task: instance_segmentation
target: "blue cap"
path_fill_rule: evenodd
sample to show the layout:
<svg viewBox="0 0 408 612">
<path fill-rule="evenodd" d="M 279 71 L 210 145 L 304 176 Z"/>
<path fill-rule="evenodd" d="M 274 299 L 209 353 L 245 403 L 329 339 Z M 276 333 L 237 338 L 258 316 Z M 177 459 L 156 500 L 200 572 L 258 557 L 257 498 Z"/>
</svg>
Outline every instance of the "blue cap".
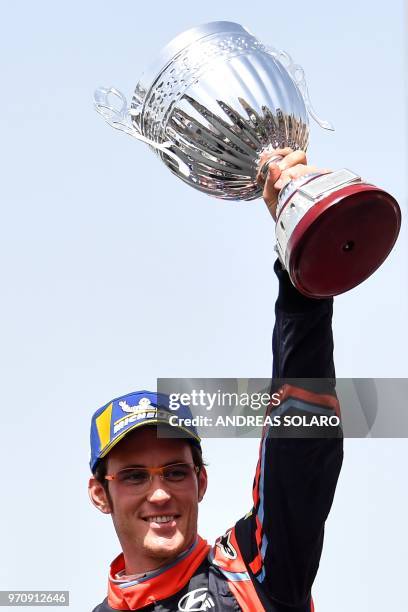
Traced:
<svg viewBox="0 0 408 612">
<path fill-rule="evenodd" d="M 193 419 L 192 414 L 188 406 L 181 405 L 176 412 L 169 408 L 169 399 L 167 395 L 148 391 L 136 391 L 113 400 L 96 411 L 92 417 L 90 438 L 91 450 L 90 466 L 93 473 L 99 460 L 106 456 L 112 448 L 130 432 L 141 426 L 158 423 L 171 426 L 179 431 L 180 435 L 199 448 L 201 440 L 194 425 L 184 425 L 186 419 Z M 177 421 L 182 424 L 169 424 L 169 418 L 177 415 Z"/>
</svg>

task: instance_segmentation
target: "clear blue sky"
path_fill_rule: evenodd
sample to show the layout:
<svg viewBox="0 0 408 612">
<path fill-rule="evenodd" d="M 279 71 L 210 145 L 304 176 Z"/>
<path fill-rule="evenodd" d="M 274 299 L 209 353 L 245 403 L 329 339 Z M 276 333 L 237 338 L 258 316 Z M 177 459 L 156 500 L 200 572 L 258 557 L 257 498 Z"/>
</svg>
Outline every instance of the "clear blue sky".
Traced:
<svg viewBox="0 0 408 612">
<path fill-rule="evenodd" d="M 41 0 L 8 3 L 3 7 L 0 42 L 3 86 L 2 108 L 1 257 L 3 297 L 1 301 L 3 402 L 0 419 L 2 480 L 0 589 L 71 589 L 72 611 L 87 611 L 104 597 L 108 564 L 119 550 L 110 520 L 91 507 L 86 494 L 90 413 L 114 396 L 141 388 L 154 388 L 157 376 L 206 377 L 269 377 L 271 370 L 271 338 L 276 282 L 272 274 L 274 225 L 262 201 L 240 204 L 212 200 L 174 178 L 148 148 L 105 126 L 92 107 L 92 92 L 97 85 L 114 85 L 130 96 L 141 72 L 164 44 L 185 28 L 222 18 L 244 24 L 262 40 L 288 51 L 305 69 L 312 101 L 318 113 L 336 125 L 334 134 L 312 126 L 309 160 L 325 167 L 347 167 L 388 190 L 399 200 L 406 218 L 406 118 L 404 17 L 402 0 L 387 3 L 345 0 L 338 2 L 203 2 L 147 3 L 125 0 L 119 3 L 100 1 L 59 3 Z M 403 610 L 405 603 L 408 498 L 406 491 L 407 440 L 349 440 L 339 488 L 327 529 L 326 544 L 314 592 L 319 612 Z M 399 243 L 384 266 L 362 286 L 336 300 L 334 329 L 337 375 L 343 377 L 407 377 L 407 230 L 405 220 Z M 201 535 L 212 540 L 249 509 L 257 441 L 208 441 L 206 447 L 211 486 L 201 509 Z"/>
</svg>

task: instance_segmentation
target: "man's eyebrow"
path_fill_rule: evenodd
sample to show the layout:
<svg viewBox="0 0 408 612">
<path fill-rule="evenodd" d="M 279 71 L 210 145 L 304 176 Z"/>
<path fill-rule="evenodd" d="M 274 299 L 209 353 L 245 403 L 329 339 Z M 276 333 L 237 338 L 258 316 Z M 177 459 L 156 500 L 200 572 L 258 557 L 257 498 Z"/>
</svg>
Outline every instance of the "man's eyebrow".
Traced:
<svg viewBox="0 0 408 612">
<path fill-rule="evenodd" d="M 169 461 L 162 465 L 156 467 L 166 467 L 170 465 L 183 463 L 181 464 L 190 463 L 184 459 L 174 459 Z M 136 468 L 142 468 L 151 467 L 153 466 L 148 466 L 145 464 L 137 464 L 133 463 L 131 464 L 125 465 L 120 468 L 122 470 L 123 469 Z"/>
</svg>

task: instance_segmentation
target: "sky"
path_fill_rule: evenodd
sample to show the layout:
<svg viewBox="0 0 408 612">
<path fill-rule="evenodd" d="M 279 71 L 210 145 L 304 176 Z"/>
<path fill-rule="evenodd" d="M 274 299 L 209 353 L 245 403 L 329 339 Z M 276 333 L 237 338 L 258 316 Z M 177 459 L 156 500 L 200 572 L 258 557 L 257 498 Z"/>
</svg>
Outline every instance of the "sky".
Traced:
<svg viewBox="0 0 408 612">
<path fill-rule="evenodd" d="M 87 497 L 90 414 L 114 397 L 138 389 L 154 389 L 157 377 L 269 377 L 271 370 L 271 339 L 277 282 L 273 274 L 274 224 L 262 200 L 246 203 L 224 202 L 195 191 L 173 176 L 147 147 L 107 127 L 92 108 L 92 92 L 98 85 L 115 86 L 130 97 L 143 70 L 173 36 L 192 26 L 216 20 L 236 21 L 249 28 L 260 40 L 287 51 L 305 69 L 311 100 L 318 114 L 334 123 L 335 132 L 325 132 L 312 122 L 308 159 L 318 167 L 349 168 L 393 194 L 402 208 L 403 224 L 398 243 L 384 265 L 365 284 L 335 299 L 334 331 L 336 372 L 338 377 L 407 378 L 407 283 L 406 84 L 404 13 L 402 0 L 386 3 L 345 0 L 328 5 L 322 1 L 281 3 L 183 2 L 154 5 L 129 0 L 58 3 L 43 0 L 33 3 L 16 0 L 3 8 L 0 62 L 5 91 L 1 100 L 2 219 L 0 249 L 3 297 L 1 301 L 2 345 L 1 360 L 3 407 L 0 414 L 2 480 L 0 589 L 70 589 L 72 611 L 90 610 L 105 596 L 108 565 L 120 549 L 109 518 L 93 509 Z M 407 439 L 346 439 L 344 465 L 327 528 L 321 565 L 314 589 L 317 611 L 404 609 L 408 498 L 406 483 Z M 252 480 L 257 457 L 257 440 L 205 440 L 204 451 L 208 464 L 210 488 L 200 508 L 200 533 L 212 542 L 250 508 Z"/>
</svg>

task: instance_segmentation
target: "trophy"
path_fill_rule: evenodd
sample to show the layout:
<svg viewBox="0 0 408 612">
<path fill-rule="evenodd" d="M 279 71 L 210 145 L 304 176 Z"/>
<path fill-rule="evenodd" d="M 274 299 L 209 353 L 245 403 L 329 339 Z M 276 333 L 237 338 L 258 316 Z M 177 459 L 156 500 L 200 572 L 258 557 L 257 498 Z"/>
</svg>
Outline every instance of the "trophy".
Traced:
<svg viewBox="0 0 408 612">
<path fill-rule="evenodd" d="M 262 188 L 256 179 L 262 153 L 280 148 L 307 149 L 309 132 L 309 114 L 322 128 L 333 130 L 331 124 L 318 118 L 311 105 L 303 70 L 287 53 L 263 44 L 241 25 L 219 20 L 191 29 L 179 35 L 164 48 L 136 86 L 130 106 L 121 92 L 113 87 L 96 89 L 94 100 L 95 108 L 110 125 L 148 144 L 158 155 L 171 172 L 196 189 L 221 199 L 245 202 L 262 196 Z M 315 173 L 292 180 L 280 191 L 276 212 L 276 252 L 296 288 L 306 296 L 319 298 L 337 295 L 351 289 L 369 277 L 386 259 L 398 236 L 401 219 L 400 207 L 392 196 L 348 169 L 328 173 Z M 264 163 L 260 173 L 265 177 L 270 163 L 277 160 L 276 155 Z"/>
</svg>

